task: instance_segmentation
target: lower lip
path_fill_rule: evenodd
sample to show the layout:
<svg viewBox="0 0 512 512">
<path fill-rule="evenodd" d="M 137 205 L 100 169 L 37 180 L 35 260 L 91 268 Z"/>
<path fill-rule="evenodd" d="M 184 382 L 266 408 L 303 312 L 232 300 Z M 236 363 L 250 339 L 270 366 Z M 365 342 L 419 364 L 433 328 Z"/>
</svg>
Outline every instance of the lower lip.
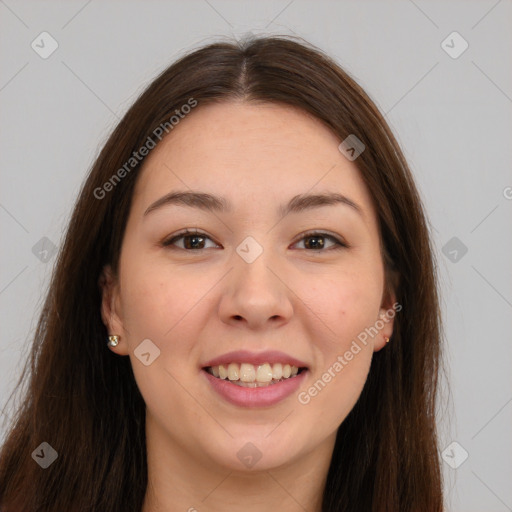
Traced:
<svg viewBox="0 0 512 512">
<path fill-rule="evenodd" d="M 276 404 L 283 400 L 295 392 L 300 387 L 306 376 L 308 370 L 304 370 L 295 377 L 289 378 L 277 383 L 262 387 L 249 388 L 236 385 L 231 383 L 227 380 L 217 378 L 202 368 L 202 373 L 204 374 L 215 391 L 226 400 L 232 404 L 241 407 L 253 408 L 271 406 Z"/>
</svg>

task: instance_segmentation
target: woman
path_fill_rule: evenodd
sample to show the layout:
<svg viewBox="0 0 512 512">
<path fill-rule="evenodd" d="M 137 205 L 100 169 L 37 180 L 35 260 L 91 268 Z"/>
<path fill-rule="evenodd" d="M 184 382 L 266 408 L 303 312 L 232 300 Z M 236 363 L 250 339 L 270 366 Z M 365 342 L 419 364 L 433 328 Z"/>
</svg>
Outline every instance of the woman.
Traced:
<svg viewBox="0 0 512 512">
<path fill-rule="evenodd" d="M 156 78 L 125 115 L 108 140 L 88 176 L 73 213 L 34 340 L 28 391 L 0 453 L 0 504 L 6 512 L 81 510 L 107 511 L 218 510 L 401 511 L 439 511 L 444 508 L 435 416 L 441 333 L 435 269 L 422 203 L 400 148 L 375 104 L 339 66 L 317 49 L 288 37 L 267 37 L 239 43 L 210 44 L 180 59 Z"/>
</svg>

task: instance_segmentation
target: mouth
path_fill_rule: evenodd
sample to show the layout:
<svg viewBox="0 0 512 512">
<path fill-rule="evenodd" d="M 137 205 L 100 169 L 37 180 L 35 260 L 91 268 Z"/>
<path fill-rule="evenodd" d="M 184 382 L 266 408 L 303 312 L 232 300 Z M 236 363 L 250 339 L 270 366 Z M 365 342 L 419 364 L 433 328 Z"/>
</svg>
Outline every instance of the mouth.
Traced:
<svg viewBox="0 0 512 512">
<path fill-rule="evenodd" d="M 303 385 L 309 373 L 308 367 L 302 366 L 296 366 L 288 363 L 299 362 L 295 360 L 285 364 L 279 363 L 270 363 L 261 358 L 255 364 L 231 362 L 224 357 L 224 364 L 214 364 L 210 361 L 210 366 L 202 366 L 201 371 L 213 391 L 224 400 L 240 408 L 262 408 L 275 406 L 293 395 Z"/>
<path fill-rule="evenodd" d="M 306 371 L 308 367 L 298 367 L 290 364 L 274 363 L 266 363 L 255 365 L 248 363 L 239 363 L 234 362 L 227 364 L 203 367 L 202 369 L 217 379 L 226 381 L 237 386 L 248 388 L 253 388 L 268 387 L 286 381 L 294 379 Z"/>
</svg>

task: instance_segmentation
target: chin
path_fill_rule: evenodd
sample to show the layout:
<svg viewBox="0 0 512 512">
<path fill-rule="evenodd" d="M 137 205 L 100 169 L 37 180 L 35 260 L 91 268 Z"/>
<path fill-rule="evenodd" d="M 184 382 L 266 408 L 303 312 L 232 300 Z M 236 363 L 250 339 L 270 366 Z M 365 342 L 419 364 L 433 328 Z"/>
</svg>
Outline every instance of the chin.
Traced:
<svg viewBox="0 0 512 512">
<path fill-rule="evenodd" d="M 220 453 L 212 454 L 212 458 L 217 461 L 219 465 L 224 467 L 230 471 L 234 471 L 251 473 L 279 468 L 292 464 L 297 455 L 295 451 L 297 447 L 297 442 L 290 435 L 283 439 L 276 435 L 274 439 L 270 439 L 271 436 L 265 438 L 269 431 L 261 437 L 254 436 L 252 437 L 244 436 L 236 437 L 229 439 L 228 444 Z"/>
</svg>

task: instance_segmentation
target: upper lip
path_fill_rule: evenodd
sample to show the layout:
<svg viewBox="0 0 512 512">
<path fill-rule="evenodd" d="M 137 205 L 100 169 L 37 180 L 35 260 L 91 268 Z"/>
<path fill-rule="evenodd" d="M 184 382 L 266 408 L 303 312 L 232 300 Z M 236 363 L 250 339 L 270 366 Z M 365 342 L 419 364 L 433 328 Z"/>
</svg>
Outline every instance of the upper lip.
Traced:
<svg viewBox="0 0 512 512">
<path fill-rule="evenodd" d="M 273 364 L 276 363 L 289 364 L 301 368 L 307 368 L 307 364 L 283 352 L 274 350 L 259 352 L 252 352 L 245 350 L 239 350 L 226 353 L 208 361 L 202 365 L 203 368 L 222 365 L 226 365 L 233 362 L 238 363 L 247 363 L 255 365 L 261 365 L 265 363 Z"/>
</svg>

